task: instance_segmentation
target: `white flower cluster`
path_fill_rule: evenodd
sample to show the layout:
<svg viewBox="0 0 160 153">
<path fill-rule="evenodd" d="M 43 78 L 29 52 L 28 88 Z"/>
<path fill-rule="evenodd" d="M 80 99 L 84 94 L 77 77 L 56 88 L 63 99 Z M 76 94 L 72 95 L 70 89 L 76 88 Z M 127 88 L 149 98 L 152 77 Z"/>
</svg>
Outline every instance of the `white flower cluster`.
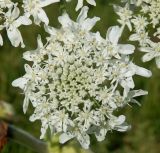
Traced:
<svg viewBox="0 0 160 153">
<path fill-rule="evenodd" d="M 46 14 L 42 8 L 52 3 L 59 2 L 59 0 L 23 0 L 24 15 L 21 16 L 20 14 L 21 14 L 20 10 L 18 7 L 19 3 L 15 3 L 10 0 L 0 0 L 0 31 L 3 31 L 1 30 L 6 29 L 8 37 L 14 47 L 19 47 L 17 46 L 21 45 L 21 47 L 25 47 L 22 36 L 18 28 L 22 25 L 28 25 L 32 24 L 32 23 L 31 19 L 28 18 L 32 15 L 33 15 L 35 24 L 39 24 L 41 21 L 44 22 L 46 24 L 50 23 Z M 0 44 L 2 47 L 3 43 L 3 39 L 0 33 Z"/>
<path fill-rule="evenodd" d="M 8 37 L 14 47 L 19 47 L 17 46 L 21 45 L 21 47 L 25 47 L 22 36 L 19 30 L 18 31 L 19 26 L 24 25 L 30 25 L 32 22 L 30 18 L 32 16 L 33 16 L 34 22 L 36 25 L 40 25 L 41 21 L 42 22 L 46 25 L 50 24 L 49 23 L 49 21 L 48 17 L 43 9 L 43 7 L 47 6 L 53 3 L 60 2 L 60 0 L 23 0 L 22 2 L 22 6 L 24 11 L 24 15 L 20 16 L 20 9 L 16 6 L 18 6 L 18 3 L 15 3 L 10 0 L 0 0 L 0 31 L 4 29 L 6 29 Z M 78 5 L 77 3 L 76 9 L 77 11 L 81 8 L 83 7 L 83 0 L 78 0 Z M 95 0 L 87 0 L 88 3 L 95 6 L 96 5 Z M 0 46 L 3 46 L 3 39 L 0 33 Z M 66 0 L 68 2 L 72 0 Z"/>
<path fill-rule="evenodd" d="M 38 25 L 42 22 L 46 24 L 47 25 L 49 24 L 49 20 L 44 10 L 43 11 L 43 7 L 44 7 L 53 3 L 59 2 L 61 0 L 23 0 L 23 6 L 25 14 L 28 17 L 33 16 L 34 20 L 34 23 Z"/>
<path fill-rule="evenodd" d="M 104 140 L 108 131 L 116 130 L 121 132 L 125 131 L 130 127 L 126 124 L 124 115 L 116 116 L 115 117 L 114 112 L 131 102 L 138 103 L 134 98 L 143 95 L 147 94 L 147 92 L 140 90 L 133 90 L 134 86 L 133 76 L 136 75 L 147 77 L 151 77 L 151 72 L 134 64 L 129 58 L 129 54 L 133 53 L 135 48 L 133 45 L 127 44 L 119 44 L 119 39 L 122 33 L 122 28 L 115 26 L 109 28 L 105 39 L 100 36 L 99 32 L 95 33 L 90 31 L 99 19 L 98 17 L 91 18 L 87 18 L 88 7 L 83 7 L 78 17 L 76 22 L 71 20 L 67 13 L 65 13 L 58 18 L 62 26 L 59 30 L 52 27 L 45 26 L 46 31 L 51 35 L 47 38 L 47 42 L 44 46 L 39 35 L 38 40 L 38 48 L 32 51 L 28 51 L 23 54 L 23 58 L 33 63 L 32 66 L 25 64 L 25 68 L 26 74 L 16 80 L 11 84 L 16 87 L 20 87 L 24 92 L 25 96 L 23 108 L 24 112 L 26 112 L 30 101 L 35 110 L 33 114 L 30 118 L 31 121 L 39 120 L 42 122 L 41 133 L 41 139 L 45 136 L 46 131 L 49 127 L 53 134 L 60 134 L 60 143 L 64 143 L 72 138 L 76 138 L 85 149 L 89 148 L 91 134 L 95 135 L 98 141 Z"/>
<path fill-rule="evenodd" d="M 142 57 L 143 62 L 149 61 L 154 58 L 156 59 L 156 63 L 158 68 L 160 68 L 160 46 L 158 41 L 158 43 L 153 41 L 153 37 L 154 39 L 156 38 L 159 42 L 160 38 L 160 0 L 136 0 L 138 1 L 132 0 L 131 4 L 134 4 L 135 6 L 134 8 L 137 13 L 137 9 L 138 11 L 138 13 L 134 14 L 134 10 L 131 11 L 130 4 L 128 1 L 128 0 L 122 2 L 127 2 L 125 6 L 123 7 L 119 6 L 115 6 L 115 10 L 118 15 L 119 15 L 120 19 L 118 19 L 118 22 L 122 25 L 127 25 L 129 29 L 129 30 L 134 32 L 130 37 L 129 39 L 132 41 L 138 41 L 140 45 L 140 50 L 147 53 Z"/>
<path fill-rule="evenodd" d="M 9 0 L 1 0 L 0 3 L 0 31 L 3 31 L 1 30 L 6 29 L 8 37 L 12 44 L 12 45 L 16 47 L 20 45 L 21 43 L 21 47 L 24 47 L 24 45 L 22 37 L 20 31 L 18 29 L 19 26 L 23 25 L 27 25 L 31 24 L 31 20 L 24 16 L 20 16 L 20 12 L 19 8 L 18 8 L 16 3 L 14 3 Z M 3 43 L 3 39 L 0 33 L 0 44 L 2 47 Z"/>
</svg>

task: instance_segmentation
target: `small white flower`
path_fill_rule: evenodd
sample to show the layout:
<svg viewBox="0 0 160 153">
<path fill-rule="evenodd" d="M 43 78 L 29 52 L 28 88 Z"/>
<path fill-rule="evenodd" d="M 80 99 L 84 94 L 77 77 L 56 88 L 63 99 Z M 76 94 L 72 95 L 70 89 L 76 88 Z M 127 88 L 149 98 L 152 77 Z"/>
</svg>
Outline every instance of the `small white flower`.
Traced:
<svg viewBox="0 0 160 153">
<path fill-rule="evenodd" d="M 127 101 L 131 101 L 129 102 L 137 104 L 140 106 L 142 105 L 135 99 L 133 98 L 138 97 L 143 95 L 147 95 L 149 93 L 147 91 L 139 90 L 131 90 L 133 91 L 129 91 L 129 93 L 127 93 L 128 94 Z M 124 92 L 124 97 L 126 97 L 126 94 L 125 96 L 126 92 L 125 94 Z M 126 98 L 123 99 L 126 100 Z"/>
<path fill-rule="evenodd" d="M 51 123 L 55 128 L 57 132 L 67 132 L 68 127 L 74 127 L 74 124 L 72 120 L 70 119 L 69 118 L 69 114 L 65 113 L 65 110 L 64 109 L 59 111 L 54 112 L 54 116 L 53 114 Z"/>
<path fill-rule="evenodd" d="M 110 27 L 107 32 L 106 39 L 106 40 L 108 43 L 106 50 L 108 51 L 104 51 L 104 55 L 106 53 L 108 53 L 110 57 L 111 54 L 111 58 L 113 56 L 119 59 L 120 58 L 121 58 L 119 54 L 128 55 L 133 53 L 135 49 L 136 48 L 132 45 L 128 44 L 118 44 L 119 39 L 121 36 L 123 28 L 121 28 L 118 26 L 112 26 L 114 27 Z"/>
<path fill-rule="evenodd" d="M 97 21 L 101 20 L 100 19 L 99 17 L 89 18 L 87 18 L 87 16 L 89 8 L 85 6 L 86 7 L 83 7 L 78 17 L 76 22 L 73 22 L 70 18 L 67 13 L 65 13 L 61 16 L 58 19 L 61 24 L 63 28 L 73 28 L 74 31 L 74 29 L 77 30 L 75 29 L 80 28 L 85 31 L 89 31 L 93 28 Z"/>
<path fill-rule="evenodd" d="M 115 130 L 123 132 L 126 131 L 129 127 L 129 126 L 125 124 L 125 119 L 127 118 L 123 115 L 118 116 L 120 117 L 111 116 L 109 120 L 109 124 L 108 122 L 109 126 L 113 129 L 117 129 Z"/>
<path fill-rule="evenodd" d="M 142 58 L 142 61 L 145 62 L 152 60 L 154 58 L 155 58 L 157 67 L 160 68 L 160 42 L 156 43 L 151 41 L 148 41 L 148 46 L 144 47 L 142 47 L 139 49 L 143 52 L 147 52 L 146 53 Z"/>
<path fill-rule="evenodd" d="M 84 106 L 83 111 L 79 112 L 79 114 L 77 118 L 74 120 L 78 121 L 79 126 L 80 126 L 83 131 L 87 131 L 90 127 L 91 124 L 95 125 L 99 125 L 99 119 L 96 115 L 96 113 L 93 109 L 92 111 L 92 106 L 91 102 L 85 102 Z"/>
<path fill-rule="evenodd" d="M 126 0 L 122 0 L 122 2 L 124 2 L 127 4 L 123 7 L 115 6 L 115 9 L 116 13 L 121 17 L 118 20 L 122 25 L 125 24 L 125 20 L 128 24 L 132 23 L 132 28 L 133 33 L 130 35 L 129 40 L 134 41 L 138 41 L 140 47 L 143 52 L 147 52 L 143 57 L 142 59 L 144 62 L 149 61 L 154 58 L 156 59 L 156 63 L 159 68 L 160 66 L 158 49 L 159 43 L 153 43 L 151 40 L 152 37 L 157 37 L 158 40 L 160 37 L 160 32 L 159 28 L 160 22 L 160 1 L 158 0 L 134 0 L 130 1 Z M 135 6 L 133 7 L 137 7 L 136 11 L 132 10 L 131 12 L 130 8 L 130 4 L 134 4 Z M 132 13 L 132 14 L 129 13 L 133 12 Z M 129 28 L 130 29 L 131 31 L 131 28 Z M 152 32 L 155 31 L 157 32 Z M 126 13 L 126 17 L 125 15 Z"/>
<path fill-rule="evenodd" d="M 127 25 L 130 31 L 132 31 L 131 18 L 132 20 L 133 12 L 130 10 L 129 5 L 127 2 L 126 5 L 123 7 L 118 6 L 114 5 L 115 12 L 119 15 L 120 19 L 118 19 L 118 21 L 122 26 Z"/>
<path fill-rule="evenodd" d="M 32 61 L 36 63 L 40 62 L 42 60 L 45 53 L 44 52 L 44 48 L 41 38 L 40 34 L 37 39 L 37 42 L 38 46 L 36 50 L 34 50 L 28 51 L 23 54 L 23 58 L 28 61 Z M 38 53 L 39 56 L 37 56 Z"/>
<path fill-rule="evenodd" d="M 129 88 L 133 89 L 135 85 L 134 84 L 133 78 L 132 78 L 135 74 L 146 77 L 149 77 L 153 74 L 148 70 L 143 68 L 136 65 L 130 61 L 129 62 L 129 57 L 126 57 L 121 59 L 116 61 L 117 60 L 113 60 L 110 64 L 109 69 L 110 73 L 109 78 L 110 79 L 112 80 L 111 84 L 115 83 L 115 85 L 119 85 L 116 83 L 119 83 L 124 89 Z"/>
<path fill-rule="evenodd" d="M 11 7 L 14 3 L 10 0 L 0 0 L 0 8 L 7 8 Z"/>
<path fill-rule="evenodd" d="M 129 40 L 132 41 L 138 41 L 141 47 L 142 46 L 146 46 L 148 40 L 150 39 L 148 35 L 148 32 L 144 31 L 140 31 L 139 33 L 135 33 L 130 35 Z"/>
<path fill-rule="evenodd" d="M 19 26 L 23 25 L 27 25 L 31 24 L 31 20 L 29 19 L 25 16 L 19 16 L 20 14 L 20 12 L 18 8 L 15 3 L 15 5 L 11 6 L 13 7 L 8 8 L 8 11 L 4 13 L 3 20 L 4 20 L 4 24 L 3 22 L 0 28 L 1 30 L 5 28 L 7 30 L 7 34 L 9 39 L 10 40 L 12 45 L 16 47 L 18 47 L 21 43 L 21 47 L 22 47 L 26 46 L 24 45 L 22 37 L 20 31 L 18 29 Z M 3 42 L 1 37 L 0 44 L 3 45 Z"/>
<path fill-rule="evenodd" d="M 43 11 L 43 7 L 44 7 L 53 3 L 59 2 L 59 0 L 23 0 L 23 6 L 25 13 L 26 16 L 28 17 L 33 16 L 34 20 L 34 23 L 38 25 L 42 22 L 46 24 L 47 26 L 49 22 L 49 20 L 44 10 Z"/>
<path fill-rule="evenodd" d="M 84 0 L 78 0 L 78 2 L 76 7 L 76 11 L 77 11 L 84 6 L 83 5 Z M 91 5 L 96 6 L 96 4 L 95 0 L 86 0 L 88 4 L 89 3 Z"/>
<path fill-rule="evenodd" d="M 149 22 L 148 23 L 147 18 L 140 15 L 136 16 L 134 16 L 134 18 L 130 21 L 134 24 L 135 30 L 138 34 L 139 33 L 142 31 L 144 31 L 147 26 L 148 26 Z"/>
</svg>

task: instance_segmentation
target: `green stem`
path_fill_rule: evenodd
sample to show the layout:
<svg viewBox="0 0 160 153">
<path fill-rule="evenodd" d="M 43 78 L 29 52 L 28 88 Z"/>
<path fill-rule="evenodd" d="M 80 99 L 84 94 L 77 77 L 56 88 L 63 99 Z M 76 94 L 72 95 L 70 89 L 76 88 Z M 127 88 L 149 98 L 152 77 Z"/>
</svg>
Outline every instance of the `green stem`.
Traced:
<svg viewBox="0 0 160 153">
<path fill-rule="evenodd" d="M 38 153 L 49 153 L 48 150 L 48 145 L 44 142 L 43 142 L 36 138 L 31 135 L 32 134 L 27 133 L 27 132 L 15 127 L 16 126 L 9 125 L 8 130 L 8 137 L 13 140 L 20 144 L 25 146 L 29 148 Z"/>
</svg>

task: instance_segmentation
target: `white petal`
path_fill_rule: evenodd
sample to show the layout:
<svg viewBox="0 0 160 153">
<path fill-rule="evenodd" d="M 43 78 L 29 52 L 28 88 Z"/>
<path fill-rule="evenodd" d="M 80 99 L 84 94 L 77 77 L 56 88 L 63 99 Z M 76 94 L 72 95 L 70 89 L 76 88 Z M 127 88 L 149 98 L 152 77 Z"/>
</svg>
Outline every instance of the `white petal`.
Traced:
<svg viewBox="0 0 160 153">
<path fill-rule="evenodd" d="M 124 80 L 122 80 L 120 84 L 121 84 L 121 85 L 124 89 L 125 90 L 129 88 L 133 89 L 135 86 L 134 82 L 132 77 L 129 77 Z"/>
<path fill-rule="evenodd" d="M 53 3 L 60 2 L 60 0 L 40 0 L 40 7 L 44 7 L 49 5 Z"/>
<path fill-rule="evenodd" d="M 155 58 L 156 64 L 159 69 L 160 69 L 160 56 L 159 56 Z"/>
<path fill-rule="evenodd" d="M 96 6 L 96 4 L 95 0 L 87 0 L 87 2 L 91 5 Z"/>
<path fill-rule="evenodd" d="M 149 52 L 153 51 L 152 48 L 148 47 L 140 47 L 139 50 L 143 52 Z"/>
<path fill-rule="evenodd" d="M 43 43 L 42 42 L 41 35 L 38 35 L 37 39 L 38 47 L 39 48 L 43 48 Z"/>
<path fill-rule="evenodd" d="M 151 77 L 152 76 L 152 72 L 142 67 L 136 66 L 135 65 L 136 74 L 144 77 Z"/>
<path fill-rule="evenodd" d="M 15 28 L 11 28 L 13 29 L 7 29 L 7 33 L 8 37 L 11 42 L 11 43 L 14 47 L 18 47 L 21 42 L 21 47 L 25 47 L 24 46 L 23 40 L 21 34 L 19 30 Z"/>
<path fill-rule="evenodd" d="M 113 116 L 112 119 L 111 117 L 108 123 L 112 129 L 114 129 L 118 126 L 124 123 L 126 118 L 124 115 L 121 115 L 118 117 Z"/>
<path fill-rule="evenodd" d="M 100 18 L 99 17 L 95 17 L 91 19 L 88 18 L 81 24 L 82 28 L 88 31 L 92 29 L 96 23 L 96 22 L 100 20 Z"/>
<path fill-rule="evenodd" d="M 38 12 L 38 18 L 47 25 L 49 24 L 49 20 L 44 10 L 42 9 L 41 8 Z"/>
<path fill-rule="evenodd" d="M 48 124 L 43 124 L 42 122 L 41 133 L 40 139 L 43 139 L 46 133 L 48 126 Z"/>
<path fill-rule="evenodd" d="M 90 142 L 90 138 L 88 134 L 84 133 L 79 133 L 77 137 L 77 139 L 81 145 L 84 149 L 89 149 Z"/>
<path fill-rule="evenodd" d="M 116 109 L 117 107 L 117 106 L 113 101 L 109 101 L 108 104 L 111 108 Z"/>
<path fill-rule="evenodd" d="M 118 126 L 114 129 L 120 132 L 124 132 L 131 128 L 131 126 L 129 126 L 126 124 L 127 125 L 123 124 L 123 125 Z"/>
<path fill-rule="evenodd" d="M 42 47 L 43 49 L 43 44 L 41 38 L 41 37 L 39 34 L 37 38 L 38 48 L 35 50 L 27 51 L 23 53 L 23 58 L 28 61 L 33 61 L 35 57 L 36 55 L 37 57 L 38 52 Z"/>
<path fill-rule="evenodd" d="M 32 123 L 33 122 L 36 120 L 37 120 L 37 116 L 34 114 L 32 114 L 29 119 Z"/>
<path fill-rule="evenodd" d="M 130 31 L 132 31 L 132 27 L 131 22 L 127 22 L 126 24 L 128 27 Z"/>
<path fill-rule="evenodd" d="M 147 91 L 141 90 L 133 90 L 128 93 L 130 95 L 128 96 L 132 98 L 144 95 L 147 95 L 149 93 Z"/>
<path fill-rule="evenodd" d="M 151 47 L 151 48 L 155 48 L 157 43 L 154 42 L 149 39 L 146 40 L 147 42 Z"/>
<path fill-rule="evenodd" d="M 67 27 L 71 25 L 72 23 L 72 21 L 67 13 L 64 13 L 62 16 L 58 17 L 59 22 L 61 23 L 62 27 Z"/>
<path fill-rule="evenodd" d="M 98 142 L 99 140 L 99 142 L 104 140 L 106 136 L 106 134 L 108 130 L 104 128 L 100 129 L 100 131 L 95 133 L 95 135 L 97 139 Z"/>
<path fill-rule="evenodd" d="M 111 43 L 112 42 L 113 44 L 117 44 L 119 40 L 119 38 L 120 38 L 122 33 L 122 29 L 118 26 L 112 26 L 114 27 L 110 27 L 107 32 L 106 39 L 109 39 Z"/>
<path fill-rule="evenodd" d="M 74 135 L 69 132 L 68 133 L 64 133 L 60 135 L 59 140 L 60 143 L 63 144 L 73 138 L 74 138 Z"/>
<path fill-rule="evenodd" d="M 34 16 L 33 14 L 34 22 L 36 25 L 40 25 L 41 21 L 38 15 L 36 13 Z"/>
<path fill-rule="evenodd" d="M 13 11 L 12 12 L 12 16 L 14 19 L 18 18 L 18 17 L 20 13 L 19 9 L 17 8 L 19 7 L 14 7 Z"/>
<path fill-rule="evenodd" d="M 126 83 L 129 88 L 133 89 L 135 86 L 134 82 L 132 77 L 130 77 L 126 79 Z"/>
<path fill-rule="evenodd" d="M 139 40 L 139 35 L 136 34 L 132 34 L 129 38 L 130 41 L 135 41 Z"/>
<path fill-rule="evenodd" d="M 25 64 L 24 67 L 27 74 L 33 73 L 31 72 L 33 71 L 32 68 L 27 64 Z"/>
<path fill-rule="evenodd" d="M 100 34 L 100 32 L 96 32 L 95 36 L 97 41 L 100 42 L 104 41 L 104 40 Z"/>
<path fill-rule="evenodd" d="M 24 53 L 23 54 L 23 58 L 28 61 L 33 61 L 34 60 L 33 56 L 34 56 L 33 52 L 35 51 L 33 50 L 31 51 L 27 51 Z"/>
<path fill-rule="evenodd" d="M 0 33 L 0 46 L 3 46 L 3 39 Z"/>
<path fill-rule="evenodd" d="M 135 70 L 133 69 L 134 70 L 131 69 L 127 71 L 124 75 L 126 77 L 130 77 L 134 75 L 135 75 Z"/>
<path fill-rule="evenodd" d="M 52 36 L 56 35 L 57 32 L 56 29 L 50 26 L 44 25 L 44 27 L 45 31 L 51 35 L 54 35 Z"/>
<path fill-rule="evenodd" d="M 83 4 L 83 0 L 78 0 L 77 6 L 76 7 L 76 11 L 78 11 L 81 7 L 82 9 Z"/>
<path fill-rule="evenodd" d="M 117 118 L 116 123 L 118 125 L 120 125 L 124 123 L 126 118 L 124 115 L 121 115 Z"/>
<path fill-rule="evenodd" d="M 24 114 L 26 114 L 29 104 L 29 100 L 27 96 L 25 96 L 23 104 L 23 110 Z"/>
<path fill-rule="evenodd" d="M 84 21 L 87 17 L 88 12 L 89 8 L 86 6 L 84 6 L 81 10 L 81 11 L 77 19 L 77 22 L 80 23 Z"/>
<path fill-rule="evenodd" d="M 137 100 L 133 99 L 131 99 L 130 102 L 138 105 L 138 106 L 142 106 L 141 105 Z"/>
<path fill-rule="evenodd" d="M 32 24 L 32 22 L 28 17 L 24 16 L 20 16 L 15 22 L 16 23 L 14 23 L 16 27 L 19 27 L 21 25 L 28 25 Z"/>
<path fill-rule="evenodd" d="M 135 47 L 135 46 L 128 44 L 121 45 L 123 44 L 119 45 L 118 44 L 119 49 L 120 50 L 118 50 L 120 54 L 123 54 L 128 55 L 134 53 Z"/>
<path fill-rule="evenodd" d="M 22 77 L 20 78 L 19 78 L 15 80 L 12 82 L 12 86 L 22 88 L 20 89 L 24 89 L 26 84 L 27 84 L 28 80 L 26 78 Z"/>
<path fill-rule="evenodd" d="M 155 52 L 149 52 L 147 53 L 142 57 L 142 61 L 145 62 L 147 62 L 151 60 L 155 57 Z"/>
</svg>

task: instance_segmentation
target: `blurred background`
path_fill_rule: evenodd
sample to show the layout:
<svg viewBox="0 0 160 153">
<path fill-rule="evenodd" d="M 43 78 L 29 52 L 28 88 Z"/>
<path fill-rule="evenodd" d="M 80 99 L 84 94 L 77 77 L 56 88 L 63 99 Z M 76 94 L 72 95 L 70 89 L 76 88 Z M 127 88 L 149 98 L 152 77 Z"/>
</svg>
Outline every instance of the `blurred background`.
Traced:
<svg viewBox="0 0 160 153">
<path fill-rule="evenodd" d="M 154 60 L 146 64 L 141 62 L 141 58 L 143 54 L 138 51 L 138 48 L 136 52 L 132 58 L 134 62 L 138 65 L 144 66 L 149 69 L 153 72 L 153 76 L 148 79 L 140 77 L 134 77 L 136 85 L 136 89 L 141 89 L 146 90 L 149 92 L 148 96 L 144 96 L 138 99 L 142 106 L 132 105 L 132 107 L 128 106 L 122 110 L 120 110 L 123 114 L 127 116 L 127 122 L 132 125 L 132 129 L 124 133 L 115 132 L 115 131 L 108 133 L 105 141 L 98 143 L 93 136 L 91 143 L 91 148 L 92 152 L 97 153 L 160 153 L 160 80 L 160 70 L 157 69 Z M 26 115 L 23 114 L 22 108 L 24 96 L 21 90 L 13 88 L 11 85 L 11 82 L 24 74 L 24 70 L 23 66 L 25 62 L 22 58 L 23 52 L 37 48 L 36 41 L 38 34 L 41 34 L 45 41 L 46 34 L 43 28 L 41 28 L 35 25 L 32 25 L 27 27 L 23 26 L 20 29 L 22 33 L 26 47 L 25 49 L 17 48 L 13 48 L 10 43 L 6 35 L 5 30 L 2 34 L 4 39 L 4 46 L 0 48 L 0 100 L 6 101 L 13 106 L 14 110 L 14 114 L 10 122 L 18 127 L 23 129 L 38 138 L 39 138 L 40 134 L 40 122 L 37 121 L 33 123 L 29 122 L 29 117 L 33 111 L 31 105 Z M 120 0 L 110 1 L 112 0 L 97 0 L 97 7 L 91 7 L 89 14 L 90 17 L 95 16 L 101 17 L 101 21 L 95 26 L 94 31 L 100 31 L 103 37 L 105 37 L 108 27 L 118 24 L 116 20 L 118 17 L 113 10 L 112 3 L 119 3 Z M 52 149 L 54 153 L 85 153 L 89 152 L 80 150 L 80 145 L 73 141 L 64 145 L 59 145 L 57 138 L 53 138 Z M 60 4 L 54 4 L 44 8 L 50 20 L 50 25 L 58 28 L 60 26 L 58 22 L 57 17 L 61 15 Z M 36 153 L 26 147 L 15 142 L 9 139 L 7 144 L 3 149 L 2 153 Z M 67 11 L 74 20 L 76 19 L 78 13 L 74 9 L 76 5 L 77 1 L 73 0 L 71 3 L 67 3 L 66 7 Z M 120 41 L 126 43 L 129 36 L 129 32 L 126 28 Z M 138 43 L 134 43 L 138 47 Z"/>
</svg>

